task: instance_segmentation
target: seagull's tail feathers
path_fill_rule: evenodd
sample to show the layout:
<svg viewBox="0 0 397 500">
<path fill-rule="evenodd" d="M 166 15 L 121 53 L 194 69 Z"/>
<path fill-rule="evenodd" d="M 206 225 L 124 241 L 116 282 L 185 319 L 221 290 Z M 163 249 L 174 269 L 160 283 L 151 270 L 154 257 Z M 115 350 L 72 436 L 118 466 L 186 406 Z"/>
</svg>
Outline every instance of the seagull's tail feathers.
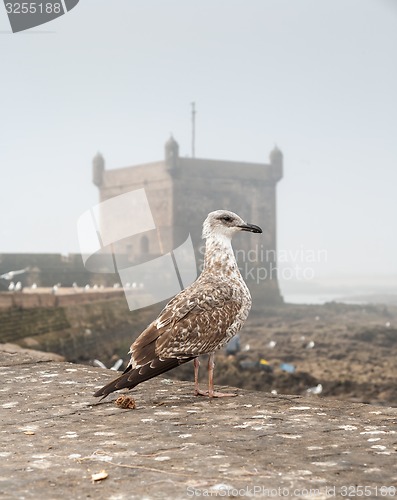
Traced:
<svg viewBox="0 0 397 500">
<path fill-rule="evenodd" d="M 123 374 L 94 393 L 94 397 L 104 396 L 102 399 L 114 391 L 126 388 L 131 389 L 143 382 L 172 369 L 193 359 L 193 357 L 179 359 L 177 358 L 164 359 L 156 358 L 150 362 L 136 368 L 132 368 L 131 365 L 127 368 Z"/>
</svg>

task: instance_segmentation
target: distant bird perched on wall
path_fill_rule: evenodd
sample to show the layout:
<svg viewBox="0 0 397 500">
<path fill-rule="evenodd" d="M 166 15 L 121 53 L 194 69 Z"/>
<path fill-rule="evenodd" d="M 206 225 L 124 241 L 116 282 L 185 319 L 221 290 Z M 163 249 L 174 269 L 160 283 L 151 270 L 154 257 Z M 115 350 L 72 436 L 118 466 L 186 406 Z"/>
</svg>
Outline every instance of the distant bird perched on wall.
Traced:
<svg viewBox="0 0 397 500">
<path fill-rule="evenodd" d="M 250 293 L 239 271 L 231 245 L 232 236 L 241 231 L 247 231 L 255 233 L 262 233 L 261 227 L 246 223 L 235 213 L 223 210 L 217 210 L 208 215 L 203 225 L 203 237 L 206 241 L 206 246 L 203 271 L 196 281 L 178 294 L 166 305 L 157 318 L 143 331 L 130 348 L 131 359 L 123 374 L 96 392 L 94 397 L 105 396 L 124 387 L 130 389 L 147 380 L 189 361 L 194 360 L 195 385 L 194 390 L 195 395 L 207 395 L 211 397 L 235 396 L 214 391 L 213 375 L 214 369 L 214 352 L 225 345 L 243 326 L 251 307 L 251 298 Z M 209 354 L 208 371 L 209 378 L 208 391 L 200 391 L 198 382 L 199 355 Z"/>
</svg>

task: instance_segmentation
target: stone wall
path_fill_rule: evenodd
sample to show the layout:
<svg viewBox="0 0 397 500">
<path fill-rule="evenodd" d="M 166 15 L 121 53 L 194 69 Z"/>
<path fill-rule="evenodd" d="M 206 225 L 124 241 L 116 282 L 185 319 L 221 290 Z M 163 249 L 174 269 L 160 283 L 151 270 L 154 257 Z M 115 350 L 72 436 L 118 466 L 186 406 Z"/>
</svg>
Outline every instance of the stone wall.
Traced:
<svg viewBox="0 0 397 500">
<path fill-rule="evenodd" d="M 109 359 L 116 352 L 125 359 L 129 358 L 127 352 L 132 341 L 147 325 L 152 319 L 156 311 L 155 306 L 131 312 L 128 307 L 125 299 L 121 291 L 108 297 L 98 297 L 98 294 L 85 294 L 80 296 L 58 296 L 44 295 L 40 297 L 28 294 L 14 294 L 14 298 L 23 299 L 20 306 L 15 306 L 5 309 L 0 309 L 0 343 L 12 342 L 22 346 L 44 351 L 58 353 L 70 361 L 88 361 L 94 358 Z M 4 298 L 1 293 L 0 298 Z"/>
<path fill-rule="evenodd" d="M 99 300 L 106 300 L 124 296 L 124 291 L 117 289 L 106 292 L 93 292 L 83 293 L 63 294 L 59 295 L 50 293 L 36 293 L 0 292 L 0 311 L 5 309 L 16 308 L 20 309 L 39 308 L 51 308 L 78 305 L 84 303 L 95 302 Z"/>
</svg>

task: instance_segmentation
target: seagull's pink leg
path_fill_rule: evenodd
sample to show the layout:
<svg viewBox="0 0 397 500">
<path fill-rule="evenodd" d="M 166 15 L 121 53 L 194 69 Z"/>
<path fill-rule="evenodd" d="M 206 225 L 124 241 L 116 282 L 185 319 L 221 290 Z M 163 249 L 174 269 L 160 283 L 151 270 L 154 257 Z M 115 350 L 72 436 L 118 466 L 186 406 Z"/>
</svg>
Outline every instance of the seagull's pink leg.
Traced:
<svg viewBox="0 0 397 500">
<path fill-rule="evenodd" d="M 199 358 L 194 358 L 194 394 L 195 396 L 202 395 L 206 396 L 209 393 L 206 391 L 201 391 L 199 388 L 199 378 L 198 380 L 199 369 L 200 363 Z"/>
<path fill-rule="evenodd" d="M 215 353 L 211 353 L 209 356 L 208 365 L 209 387 L 208 395 L 210 398 L 217 397 L 230 397 L 237 396 L 237 394 L 233 393 L 226 393 L 218 392 L 214 391 L 214 382 L 213 378 L 215 362 L 214 361 Z"/>
</svg>

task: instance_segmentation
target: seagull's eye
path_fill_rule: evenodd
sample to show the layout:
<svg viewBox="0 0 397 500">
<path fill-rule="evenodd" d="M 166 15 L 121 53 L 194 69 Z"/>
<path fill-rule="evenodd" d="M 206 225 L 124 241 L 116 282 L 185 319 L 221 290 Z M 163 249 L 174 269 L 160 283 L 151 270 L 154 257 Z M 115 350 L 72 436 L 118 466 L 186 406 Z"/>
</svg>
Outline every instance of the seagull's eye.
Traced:
<svg viewBox="0 0 397 500">
<path fill-rule="evenodd" d="M 225 216 L 221 216 L 220 219 L 221 220 L 225 222 L 231 222 L 233 220 L 231 216 L 227 215 L 223 215 Z"/>
</svg>

